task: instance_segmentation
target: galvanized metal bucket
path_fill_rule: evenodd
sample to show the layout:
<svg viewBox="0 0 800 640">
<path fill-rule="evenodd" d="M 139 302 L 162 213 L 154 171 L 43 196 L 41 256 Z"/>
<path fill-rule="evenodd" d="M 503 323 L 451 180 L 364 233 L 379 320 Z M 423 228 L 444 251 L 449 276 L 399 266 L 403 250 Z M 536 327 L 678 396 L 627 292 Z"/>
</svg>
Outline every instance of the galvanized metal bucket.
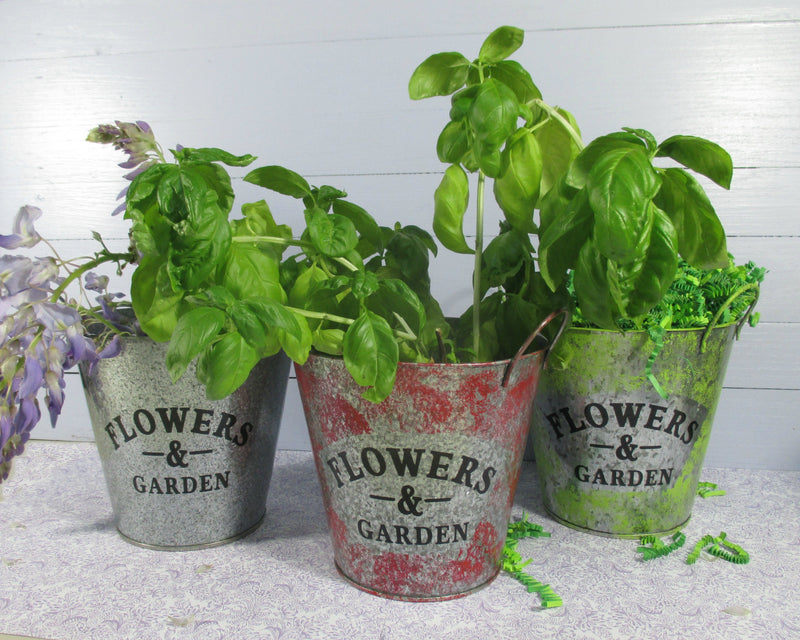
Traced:
<svg viewBox="0 0 800 640">
<path fill-rule="evenodd" d="M 538 379 L 551 345 L 539 334 L 552 316 L 541 325 L 514 359 L 484 364 L 400 364 L 394 391 L 379 405 L 364 400 L 340 358 L 312 355 L 304 366 L 295 366 L 332 538 L 334 559 L 339 572 L 357 588 L 389 598 L 414 601 L 451 599 L 468 594 L 490 582 L 499 572 L 510 510 L 519 475 Z M 533 340 L 535 352 L 523 354 Z"/>
<path fill-rule="evenodd" d="M 622 333 L 592 329 L 570 328 L 564 335 L 553 355 L 567 367 L 552 366 L 544 373 L 535 405 L 531 435 L 545 509 L 557 520 L 570 527 L 596 534 L 618 537 L 638 537 L 645 534 L 669 534 L 681 528 L 690 517 L 726 369 L 737 328 L 734 324 L 711 329 L 671 330 L 666 333 L 663 347 L 653 362 L 652 374 L 666 393 L 666 399 L 657 392 L 645 373 L 654 345 L 643 331 Z"/>
<path fill-rule="evenodd" d="M 90 375 L 85 366 L 81 370 L 92 425 L 119 533 L 128 541 L 146 547 L 167 550 L 187 550 L 223 544 L 243 536 L 257 528 L 263 519 L 288 378 L 289 361 L 283 353 L 260 361 L 240 390 L 220 401 L 207 401 L 203 387 L 196 381 L 193 365 L 175 385 L 171 382 L 164 363 L 167 345 L 136 337 L 123 339 L 120 356 L 99 362 Z"/>
</svg>

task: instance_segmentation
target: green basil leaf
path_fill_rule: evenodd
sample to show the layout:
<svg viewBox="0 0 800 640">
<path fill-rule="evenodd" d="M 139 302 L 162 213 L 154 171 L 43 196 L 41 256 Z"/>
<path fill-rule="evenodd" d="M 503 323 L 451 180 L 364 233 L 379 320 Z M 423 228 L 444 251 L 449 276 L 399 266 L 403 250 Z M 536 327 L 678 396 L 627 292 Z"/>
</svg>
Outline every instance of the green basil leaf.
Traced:
<svg viewBox="0 0 800 640">
<path fill-rule="evenodd" d="M 173 290 L 167 270 L 167 262 L 160 256 L 144 256 L 131 277 L 131 297 L 134 310 L 144 332 L 157 342 L 164 342 L 170 339 L 178 318 L 181 303 L 184 297 L 182 292 Z"/>
<path fill-rule="evenodd" d="M 286 302 L 287 296 L 280 284 L 279 264 L 276 256 L 268 250 L 264 251 L 256 245 L 248 243 L 233 242 L 230 246 L 224 270 L 222 283 L 236 298 L 257 297 L 269 298 L 279 302 Z"/>
<path fill-rule="evenodd" d="M 707 177 L 724 188 L 729 189 L 732 177 L 733 167 L 731 158 L 727 151 L 717 144 L 700 137 L 677 135 L 669 138 L 661 143 L 657 150 L 656 155 L 660 157 L 668 156 L 685 166 Z"/>
<path fill-rule="evenodd" d="M 534 133 L 539 144 L 542 157 L 548 159 L 543 164 L 540 196 L 543 196 L 550 191 L 567 171 L 570 165 L 580 152 L 579 147 L 561 123 L 554 118 L 550 118 L 537 128 Z M 565 118 L 576 132 L 581 133 L 573 115 L 566 110 L 558 108 L 559 114 Z"/>
<path fill-rule="evenodd" d="M 639 138 L 644 142 L 646 147 L 651 154 L 655 153 L 658 146 L 657 142 L 653 134 L 646 130 L 637 128 L 623 127 L 623 131 L 636 135 Z"/>
<path fill-rule="evenodd" d="M 638 148 L 621 148 L 609 151 L 597 159 L 587 178 L 587 192 L 590 205 L 595 214 L 594 235 L 596 246 L 601 253 L 612 260 L 623 262 L 631 259 L 639 250 L 637 240 L 648 212 L 650 203 L 660 187 L 661 179 L 652 166 L 646 153 Z"/>
<path fill-rule="evenodd" d="M 651 203 L 650 208 L 652 222 L 642 243 L 646 249 L 644 258 L 629 265 L 618 265 L 617 273 L 622 295 L 622 314 L 628 318 L 635 318 L 645 314 L 664 297 L 673 281 L 678 263 L 676 231 L 668 216 Z"/>
<path fill-rule="evenodd" d="M 449 114 L 450 119 L 455 122 L 465 119 L 480 87 L 479 83 L 467 87 L 453 94 L 451 101 L 451 108 Z"/>
<path fill-rule="evenodd" d="M 430 233 L 416 225 L 405 225 L 397 230 L 397 234 L 410 236 L 420 241 L 425 248 L 435 256 L 438 254 L 438 246 Z"/>
<path fill-rule="evenodd" d="M 198 307 L 187 312 L 178 319 L 171 337 L 166 355 L 166 366 L 173 383 L 182 377 L 190 363 L 206 348 L 216 339 L 226 320 L 226 314 L 222 310 L 211 307 Z"/>
<path fill-rule="evenodd" d="M 319 352 L 335 356 L 341 356 L 343 349 L 343 342 L 345 331 L 333 328 L 331 329 L 320 329 L 314 332 L 313 337 L 313 348 Z"/>
<path fill-rule="evenodd" d="M 378 290 L 379 284 L 378 278 L 376 274 L 372 272 L 362 271 L 358 271 L 353 275 L 351 288 L 354 296 L 360 300 L 364 300 Z"/>
<path fill-rule="evenodd" d="M 208 199 L 207 193 L 212 192 L 216 194 L 219 209 L 224 212 L 226 219 L 231 210 L 235 197 L 230 178 L 226 170 L 218 165 L 206 163 L 188 163 L 180 165 L 180 173 L 183 184 L 184 196 L 187 200 L 187 206 L 190 216 L 196 211 L 197 207 Z"/>
<path fill-rule="evenodd" d="M 209 302 L 213 305 L 217 307 L 226 309 L 236 302 L 236 297 L 226 287 L 219 285 L 211 285 L 202 292 L 195 293 L 194 296 L 200 298 Z"/>
<path fill-rule="evenodd" d="M 218 208 L 215 195 L 211 192 L 207 192 L 207 204 L 199 206 L 191 221 L 187 221 L 181 226 L 180 235 L 174 236 L 169 251 L 168 272 L 175 288 L 189 291 L 201 287 L 210 275 L 226 260 L 231 243 L 231 231 L 225 214 Z"/>
<path fill-rule="evenodd" d="M 533 233 L 536 228 L 533 221 L 534 210 L 539 198 L 543 166 L 542 155 L 536 137 L 526 129 L 521 129 L 509 142 L 503 152 L 501 175 L 494 180 L 493 190 L 495 197 L 507 220 L 512 227 L 526 233 Z"/>
<path fill-rule="evenodd" d="M 554 292 L 565 279 L 568 270 L 575 267 L 581 249 L 591 237 L 594 223 L 592 213 L 585 190 L 580 191 L 571 200 L 560 196 L 557 189 L 553 189 L 543 203 L 538 254 L 540 270 L 544 279 Z"/>
<path fill-rule="evenodd" d="M 502 303 L 498 308 L 498 313 L 495 321 L 500 358 L 509 358 L 514 356 L 530 335 L 535 327 L 544 319 L 544 315 L 540 309 L 519 295 L 507 295 Z"/>
<path fill-rule="evenodd" d="M 346 331 L 343 342 L 343 356 L 345 365 L 357 384 L 370 388 L 361 395 L 366 399 L 375 402 L 379 402 L 387 397 L 393 388 L 399 359 L 399 350 L 391 329 L 386 320 L 366 309 Z"/>
<path fill-rule="evenodd" d="M 504 60 L 494 65 L 490 68 L 490 73 L 491 77 L 509 87 L 515 94 L 520 105 L 526 105 L 542 97 L 538 88 L 534 83 L 528 71 L 518 62 L 509 60 Z"/>
<path fill-rule="evenodd" d="M 280 166 L 272 165 L 255 169 L 247 174 L 244 178 L 244 181 L 263 187 L 294 198 L 303 198 L 312 194 L 311 188 L 307 181 L 301 176 L 295 172 Z"/>
<path fill-rule="evenodd" d="M 466 83 L 470 63 L 462 54 L 454 52 L 446 52 L 431 55 L 417 67 L 410 78 L 408 89 L 410 98 L 416 100 L 436 96 L 450 95 Z"/>
<path fill-rule="evenodd" d="M 617 330 L 616 319 L 621 317 L 622 313 L 615 299 L 619 297 L 612 292 L 614 279 L 609 273 L 609 269 L 613 270 L 613 264 L 595 248 L 590 240 L 581 248 L 575 265 L 573 283 L 576 297 L 582 314 L 586 320 L 604 329 Z"/>
<path fill-rule="evenodd" d="M 526 235 L 514 229 L 510 229 L 493 238 L 486 247 L 482 255 L 481 286 L 481 292 L 485 293 L 488 289 L 503 286 L 507 281 L 517 275 L 524 265 L 526 261 L 530 259 L 530 246 Z"/>
<path fill-rule="evenodd" d="M 318 208 L 306 210 L 306 223 L 309 237 L 315 249 L 324 255 L 335 257 L 343 256 L 354 249 L 358 243 L 358 237 L 355 226 L 351 220 L 342 215 L 336 214 L 329 214 Z"/>
<path fill-rule="evenodd" d="M 467 244 L 463 231 L 463 220 L 468 206 L 469 186 L 467 175 L 461 167 L 454 164 L 446 170 L 443 179 L 434 194 L 434 206 L 433 231 L 443 246 L 452 251 L 459 253 L 475 253 Z"/>
<path fill-rule="evenodd" d="M 256 316 L 263 326 L 268 337 L 273 331 L 285 353 L 290 359 L 301 364 L 307 359 L 312 344 L 312 335 L 305 318 L 293 311 L 269 299 L 263 298 L 252 298 L 242 301 Z"/>
<path fill-rule="evenodd" d="M 500 147 L 517 128 L 517 120 L 520 114 L 520 108 L 515 93 L 504 84 L 490 77 L 481 84 L 469 109 L 468 120 L 478 140 L 484 144 L 494 147 Z"/>
<path fill-rule="evenodd" d="M 494 178 L 498 178 L 502 171 L 502 156 L 501 147 L 479 140 L 476 140 L 472 149 L 479 168 L 485 175 Z"/>
<path fill-rule="evenodd" d="M 252 369 L 260 359 L 257 353 L 244 339 L 238 332 L 224 334 L 222 339 L 208 349 L 205 353 L 202 370 L 206 388 L 206 395 L 209 400 L 217 400 L 225 398 L 242 385 L 247 379 Z"/>
<path fill-rule="evenodd" d="M 524 38 L 524 31 L 518 28 L 509 26 L 502 26 L 493 31 L 486 39 L 481 46 L 478 59 L 482 64 L 490 64 L 498 62 L 505 59 L 517 50 L 522 45 Z"/>
<path fill-rule="evenodd" d="M 179 151 L 173 152 L 180 161 L 202 162 L 206 163 L 215 162 L 221 162 L 229 166 L 242 167 L 247 166 L 256 160 L 256 156 L 248 154 L 237 156 L 217 148 L 183 148 Z"/>
<path fill-rule="evenodd" d="M 459 163 L 468 150 L 469 146 L 467 131 L 463 121 L 451 121 L 445 126 L 437 140 L 437 155 L 440 161 L 450 164 L 455 164 Z"/>
<path fill-rule="evenodd" d="M 253 203 L 246 203 L 242 205 L 242 212 L 245 220 L 233 222 L 238 223 L 242 221 L 243 225 L 235 225 L 235 229 L 234 236 L 268 236 L 286 239 L 291 239 L 293 236 L 291 228 L 287 225 L 279 225 L 275 222 L 268 205 L 264 199 Z"/>
<path fill-rule="evenodd" d="M 330 210 L 332 204 L 339 199 L 347 196 L 347 193 L 337 188 L 327 185 L 323 185 L 318 188 L 312 188 L 312 196 L 304 201 L 308 208 L 312 208 L 315 206 L 327 212 Z"/>
<path fill-rule="evenodd" d="M 328 280 L 328 274 L 316 265 L 310 265 L 298 275 L 289 293 L 288 300 L 290 305 L 301 308 L 306 308 L 306 303 L 310 295 L 317 285 Z"/>
<path fill-rule="evenodd" d="M 426 316 L 424 307 L 418 297 L 406 283 L 399 279 L 385 279 L 380 281 L 380 286 L 367 298 L 366 303 L 367 308 L 386 319 L 393 326 L 399 326 L 393 314 L 401 316 L 412 332 L 418 336 L 424 325 Z"/>
<path fill-rule="evenodd" d="M 701 185 L 692 176 L 682 169 L 670 168 L 662 172 L 663 183 L 654 203 L 669 216 L 676 230 L 680 255 L 694 267 L 702 269 L 726 268 L 729 262 L 725 231 L 713 207 Z"/>
<path fill-rule="evenodd" d="M 366 240 L 369 247 L 373 249 L 370 253 L 383 251 L 382 233 L 376 220 L 364 209 L 354 203 L 342 199 L 338 199 L 333 202 L 332 210 L 335 214 L 343 216 L 351 221 L 362 240 Z"/>
<path fill-rule="evenodd" d="M 625 132 L 616 132 L 598 138 L 589 143 L 578 155 L 570 166 L 565 176 L 566 183 L 577 189 L 583 188 L 586 184 L 590 171 L 594 168 L 600 157 L 621 149 L 638 149 L 642 151 L 646 150 L 645 145 L 639 137 L 631 133 Z"/>
<path fill-rule="evenodd" d="M 227 310 L 237 330 L 242 337 L 258 354 L 261 358 L 273 355 L 280 350 L 280 344 L 273 332 L 269 330 L 262 316 L 257 313 L 247 301 L 238 301 Z"/>
</svg>

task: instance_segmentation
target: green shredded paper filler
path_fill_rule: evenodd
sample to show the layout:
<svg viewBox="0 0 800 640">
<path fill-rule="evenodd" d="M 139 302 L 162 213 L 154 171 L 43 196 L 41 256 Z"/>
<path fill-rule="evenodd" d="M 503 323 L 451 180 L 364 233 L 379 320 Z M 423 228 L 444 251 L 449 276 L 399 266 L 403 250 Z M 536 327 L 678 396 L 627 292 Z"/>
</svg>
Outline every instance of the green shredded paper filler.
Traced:
<svg viewBox="0 0 800 640">
<path fill-rule="evenodd" d="M 708 482 L 698 482 L 698 488 L 697 493 L 701 498 L 706 498 L 725 495 L 725 491 L 718 488 L 716 484 Z"/>
<path fill-rule="evenodd" d="M 749 554 L 740 546 L 731 542 L 726 539 L 727 535 L 724 531 L 716 537 L 709 535 L 704 536 L 694 547 L 687 558 L 687 564 L 694 564 L 704 550 L 711 555 L 735 564 L 747 564 L 750 559 Z"/>
<path fill-rule="evenodd" d="M 695 563 L 704 550 L 711 555 L 735 564 L 747 564 L 750 558 L 748 553 L 742 547 L 727 540 L 727 535 L 724 531 L 717 536 L 705 535 L 696 543 L 686 558 L 686 563 L 690 565 Z M 687 537 L 681 532 L 677 532 L 671 538 L 671 544 L 666 543 L 654 535 L 640 537 L 640 546 L 635 550 L 642 555 L 642 560 L 646 561 L 665 556 L 684 546 Z"/>
<path fill-rule="evenodd" d="M 760 287 L 767 270 L 751 262 L 736 266 L 734 257 L 729 254 L 729 264 L 727 268 L 706 270 L 694 268 L 684 260 L 680 259 L 674 280 L 664 297 L 645 315 L 635 318 L 621 318 L 616 323 L 622 331 L 645 330 L 654 344 L 646 366 L 645 375 L 660 396 L 666 398 L 667 394 L 653 372 L 655 362 L 664 345 L 664 337 L 667 331 L 673 329 L 711 328 L 736 322 L 756 326 L 760 315 L 752 311 L 759 297 Z M 584 319 L 578 305 L 573 283 L 574 274 L 570 274 L 567 285 L 568 291 L 573 301 L 572 325 L 578 327 L 592 327 L 593 325 Z M 706 346 L 704 337 L 701 347 Z"/>
<path fill-rule="evenodd" d="M 528 521 L 528 515 L 524 514 L 522 520 L 509 524 L 506 540 L 503 551 L 503 560 L 502 569 L 524 585 L 529 593 L 535 592 L 539 595 L 543 609 L 563 606 L 563 601 L 553 590 L 549 585 L 541 583 L 523 571 L 524 567 L 530 563 L 532 559 L 524 560 L 516 548 L 519 541 L 524 538 L 550 537 L 550 533 L 544 531 L 541 526 Z"/>
</svg>

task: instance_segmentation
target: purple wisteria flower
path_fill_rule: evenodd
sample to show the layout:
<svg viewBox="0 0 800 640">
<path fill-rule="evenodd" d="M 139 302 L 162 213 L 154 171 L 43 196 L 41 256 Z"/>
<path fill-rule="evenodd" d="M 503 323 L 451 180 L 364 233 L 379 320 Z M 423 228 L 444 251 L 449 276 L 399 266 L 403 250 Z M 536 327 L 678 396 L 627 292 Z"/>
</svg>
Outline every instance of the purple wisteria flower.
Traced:
<svg viewBox="0 0 800 640">
<path fill-rule="evenodd" d="M 0 483 L 8 477 L 13 458 L 22 452 L 31 432 L 42 416 L 39 400 L 41 392 L 53 427 L 60 415 L 64 400 L 64 372 L 84 361 L 92 368 L 100 359 L 116 356 L 119 351 L 118 334 L 137 330 L 124 324 L 113 300 L 121 294 L 107 295 L 108 278 L 91 274 L 85 287 L 100 292 L 104 302 L 95 309 L 81 306 L 61 291 L 65 281 L 61 273 L 62 266 L 70 274 L 66 264 L 52 257 L 34 258 L 3 253 L 0 257 Z M 2 249 L 34 246 L 41 239 L 32 223 L 42 215 L 36 207 L 22 207 L 14 222 L 12 235 L 0 236 Z M 102 327 L 101 337 L 87 336 L 86 327 L 90 323 Z"/>
<path fill-rule="evenodd" d="M 21 208 L 16 217 L 13 226 L 13 233 L 9 235 L 0 235 L 0 247 L 7 249 L 16 249 L 22 247 L 29 248 L 34 246 L 42 239 L 35 230 L 33 225 L 34 221 L 41 217 L 42 212 L 39 208 L 31 206 L 25 206 Z"/>
<path fill-rule="evenodd" d="M 125 169 L 133 169 L 123 177 L 131 181 L 137 176 L 151 166 L 164 160 L 162 151 L 156 140 L 151 127 L 144 120 L 133 123 L 117 121 L 114 125 L 99 125 L 90 131 L 86 140 L 103 144 L 113 144 L 115 149 L 123 151 L 128 157 L 126 161 L 118 165 Z M 128 190 L 127 186 L 118 195 L 117 199 L 124 199 L 122 203 L 111 214 L 116 215 L 125 210 L 124 198 Z"/>
</svg>

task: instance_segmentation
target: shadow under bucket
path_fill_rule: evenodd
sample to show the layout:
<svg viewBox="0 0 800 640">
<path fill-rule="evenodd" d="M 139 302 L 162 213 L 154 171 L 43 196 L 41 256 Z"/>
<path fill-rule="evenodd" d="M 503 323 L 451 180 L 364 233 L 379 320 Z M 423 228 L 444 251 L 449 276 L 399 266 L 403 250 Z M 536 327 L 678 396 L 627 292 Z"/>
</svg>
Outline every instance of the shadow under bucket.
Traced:
<svg viewBox="0 0 800 640">
<path fill-rule="evenodd" d="M 166 343 L 156 343 L 148 338 L 122 338 L 122 352 L 116 357 L 98 362 L 90 375 L 83 364 L 81 373 L 93 429 L 119 533 L 130 543 L 161 550 L 187 550 L 219 545 L 241 537 L 256 529 L 263 519 L 288 378 L 289 360 L 282 352 L 259 362 L 241 388 L 223 400 L 208 401 L 204 389 L 196 379 L 193 364 L 176 384 L 172 383 L 165 366 Z"/>
<path fill-rule="evenodd" d="M 400 363 L 393 392 L 379 405 L 362 399 L 363 389 L 353 381 L 340 358 L 313 355 L 296 371 L 331 534 L 336 567 L 345 578 L 360 589 L 385 597 L 411 601 L 444 600 L 463 596 L 489 583 L 499 573 L 509 518 L 530 423 L 533 400 L 549 346 L 539 333 L 555 314 L 530 337 L 536 351 L 524 355 L 524 347 L 514 359 L 482 364 L 424 364 Z"/>
<path fill-rule="evenodd" d="M 683 527 L 690 517 L 737 326 L 729 325 L 710 329 L 669 330 L 665 334 L 664 345 L 654 361 L 652 373 L 667 394 L 662 398 L 645 373 L 654 346 L 644 331 L 622 333 L 592 329 L 570 328 L 563 336 L 554 354 L 566 367 L 551 366 L 543 375 L 535 406 L 531 435 L 545 509 L 556 519 L 569 527 L 600 535 L 635 538 L 646 534 L 667 535 Z"/>
</svg>

